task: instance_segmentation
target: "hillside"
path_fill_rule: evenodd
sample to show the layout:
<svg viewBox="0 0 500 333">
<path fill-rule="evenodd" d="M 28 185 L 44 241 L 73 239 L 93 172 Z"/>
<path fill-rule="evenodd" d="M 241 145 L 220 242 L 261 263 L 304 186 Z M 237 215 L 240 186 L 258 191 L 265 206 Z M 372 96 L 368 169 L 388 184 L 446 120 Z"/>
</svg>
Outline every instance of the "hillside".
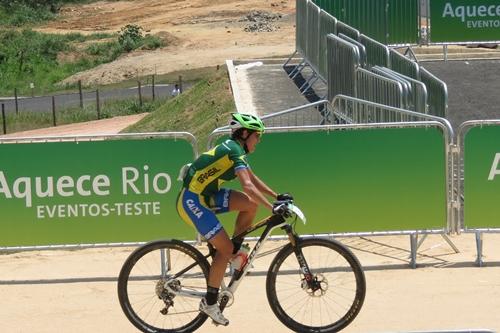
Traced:
<svg viewBox="0 0 500 333">
<path fill-rule="evenodd" d="M 158 34 L 168 41 L 167 47 L 154 51 L 139 51 L 123 56 L 112 63 L 101 65 L 94 69 L 79 73 L 67 79 L 66 83 L 81 80 L 86 84 L 106 84 L 119 81 L 139 75 L 161 74 L 223 64 L 226 59 L 243 59 L 282 56 L 288 56 L 294 51 L 295 41 L 295 0 L 248 0 L 244 1 L 228 0 L 136 0 L 134 1 L 102 1 L 81 5 L 69 5 L 62 7 L 59 18 L 36 29 L 42 32 L 59 33 L 80 32 L 86 34 L 98 32 L 116 32 L 127 24 L 136 24 L 144 28 L 147 33 Z"/>
</svg>

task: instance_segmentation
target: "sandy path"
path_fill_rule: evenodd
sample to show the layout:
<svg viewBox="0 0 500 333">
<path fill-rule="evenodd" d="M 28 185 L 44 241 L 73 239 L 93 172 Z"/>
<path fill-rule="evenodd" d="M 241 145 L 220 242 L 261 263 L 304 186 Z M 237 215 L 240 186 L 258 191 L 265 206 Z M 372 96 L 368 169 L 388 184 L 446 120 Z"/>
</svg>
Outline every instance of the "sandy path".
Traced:
<svg viewBox="0 0 500 333">
<path fill-rule="evenodd" d="M 127 127 L 135 123 L 145 117 L 147 113 L 134 115 L 113 117 L 109 119 L 99 120 L 81 123 L 77 123 L 33 130 L 14 133 L 0 136 L 0 138 L 27 137 L 53 136 L 70 135 L 93 135 L 116 134 Z"/>
<path fill-rule="evenodd" d="M 465 234 L 451 238 L 462 253 L 455 254 L 442 238 L 436 235 L 429 237 L 420 248 L 418 261 L 422 266 L 414 270 L 408 267 L 409 236 L 374 237 L 365 239 L 347 238 L 341 240 L 352 247 L 366 269 L 367 293 L 365 303 L 359 316 L 344 332 L 402 332 L 420 330 L 442 330 L 476 328 L 487 328 L 500 331 L 498 315 L 500 308 L 500 235 L 486 235 L 485 240 L 486 267 L 478 268 L 474 266 L 475 246 L 473 235 Z M 130 252 L 129 248 L 91 249 L 76 251 L 51 251 L 18 253 L 0 256 L 0 293 L 2 297 L 0 320 L 3 332 L 136 332 L 123 314 L 117 300 L 115 279 L 123 262 Z M 255 274 L 251 275 L 240 285 L 234 305 L 226 311 L 232 323 L 227 327 L 214 328 L 208 321 L 198 332 L 234 332 L 243 333 L 288 331 L 272 314 L 265 295 L 265 273 L 272 257 L 265 257 L 255 262 Z"/>
</svg>

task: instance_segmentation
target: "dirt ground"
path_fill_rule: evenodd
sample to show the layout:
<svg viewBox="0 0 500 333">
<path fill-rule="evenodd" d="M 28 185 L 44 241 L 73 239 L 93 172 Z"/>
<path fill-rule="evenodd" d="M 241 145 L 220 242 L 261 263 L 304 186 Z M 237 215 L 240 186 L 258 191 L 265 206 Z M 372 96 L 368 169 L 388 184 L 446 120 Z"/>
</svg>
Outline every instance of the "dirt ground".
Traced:
<svg viewBox="0 0 500 333">
<path fill-rule="evenodd" d="M 67 80 L 73 82 L 81 79 L 83 83 L 104 84 L 118 81 L 138 75 L 159 74 L 226 63 L 225 59 L 251 59 L 276 56 L 288 56 L 294 51 L 295 41 L 295 0 L 183 0 L 136 0 L 134 1 L 101 1 L 85 5 L 73 5 L 62 7 L 62 18 L 38 29 L 41 31 L 55 33 L 79 32 L 87 34 L 97 32 L 117 32 L 127 24 L 135 24 L 143 27 L 146 33 L 158 34 L 168 42 L 167 46 L 153 52 L 137 51 L 122 57 L 117 61 L 75 75 Z M 245 17 L 253 11 L 282 16 L 274 20 L 267 20 L 268 26 L 272 27 L 271 32 L 246 32 L 245 28 L 255 23 Z"/>
<path fill-rule="evenodd" d="M 363 238 L 344 238 L 339 240 L 351 247 L 364 266 L 367 283 L 367 292 L 365 302 L 359 316 L 343 332 L 352 333 L 430 331 L 481 328 L 500 332 L 500 321 L 498 316 L 500 309 L 500 234 L 486 235 L 484 244 L 486 267 L 475 267 L 475 243 L 473 234 L 465 234 L 451 238 L 461 253 L 455 253 L 439 235 L 428 236 L 418 251 L 418 269 L 410 269 L 408 263 L 409 236 L 390 236 Z M 116 290 L 116 278 L 123 263 L 132 248 L 102 248 L 73 251 L 51 251 L 23 252 L 0 255 L 0 293 L 1 297 L 0 320 L 2 332 L 34 332 L 38 333 L 69 332 L 137 332 L 123 314 L 119 305 Z M 216 328 L 207 321 L 198 332 L 230 332 L 247 333 L 264 332 L 283 333 L 289 331 L 274 316 L 268 304 L 265 294 L 265 274 L 273 255 L 260 258 L 254 262 L 255 269 L 242 283 L 236 294 L 235 303 L 225 312 L 231 322 L 229 326 Z M 276 247 L 276 241 L 266 244 L 264 250 Z"/>
</svg>

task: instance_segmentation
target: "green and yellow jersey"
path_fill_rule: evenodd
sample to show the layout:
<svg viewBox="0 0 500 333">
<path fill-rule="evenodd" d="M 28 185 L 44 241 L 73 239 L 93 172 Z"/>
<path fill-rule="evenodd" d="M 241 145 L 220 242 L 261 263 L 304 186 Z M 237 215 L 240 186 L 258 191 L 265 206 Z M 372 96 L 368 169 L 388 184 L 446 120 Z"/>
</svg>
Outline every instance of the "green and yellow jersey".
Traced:
<svg viewBox="0 0 500 333">
<path fill-rule="evenodd" d="M 190 191 L 201 195 L 206 198 L 216 194 L 224 182 L 232 180 L 236 177 L 236 171 L 242 168 L 250 168 L 246 159 L 246 153 L 239 143 L 231 139 L 228 139 L 211 150 L 204 153 L 195 160 L 191 165 L 184 179 L 184 187 Z"/>
</svg>

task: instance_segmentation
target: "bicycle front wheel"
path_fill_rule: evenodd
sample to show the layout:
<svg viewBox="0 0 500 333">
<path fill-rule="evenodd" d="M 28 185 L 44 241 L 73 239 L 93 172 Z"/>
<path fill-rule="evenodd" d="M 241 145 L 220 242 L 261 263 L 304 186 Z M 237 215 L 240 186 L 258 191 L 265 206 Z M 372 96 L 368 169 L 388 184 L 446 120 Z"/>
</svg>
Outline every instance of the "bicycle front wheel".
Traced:
<svg viewBox="0 0 500 333">
<path fill-rule="evenodd" d="M 266 284 L 267 297 L 271 308 L 280 321 L 286 326 L 294 331 L 311 333 L 320 332 L 337 332 L 350 324 L 360 311 L 365 297 L 366 285 L 364 274 L 360 264 L 351 251 L 338 242 L 331 240 L 317 238 L 298 241 L 296 252 L 290 243 L 278 253 L 271 264 L 267 275 Z M 306 263 L 312 275 L 307 277 L 301 272 L 299 261 Z"/>
<path fill-rule="evenodd" d="M 118 281 L 118 295 L 121 307 L 131 323 L 143 332 L 192 332 L 201 326 L 208 317 L 204 314 L 199 312 L 199 303 L 201 298 L 206 294 L 209 269 L 209 264 L 200 252 L 190 245 L 176 240 L 164 240 L 151 242 L 137 249 L 128 257 L 121 270 Z"/>
</svg>

